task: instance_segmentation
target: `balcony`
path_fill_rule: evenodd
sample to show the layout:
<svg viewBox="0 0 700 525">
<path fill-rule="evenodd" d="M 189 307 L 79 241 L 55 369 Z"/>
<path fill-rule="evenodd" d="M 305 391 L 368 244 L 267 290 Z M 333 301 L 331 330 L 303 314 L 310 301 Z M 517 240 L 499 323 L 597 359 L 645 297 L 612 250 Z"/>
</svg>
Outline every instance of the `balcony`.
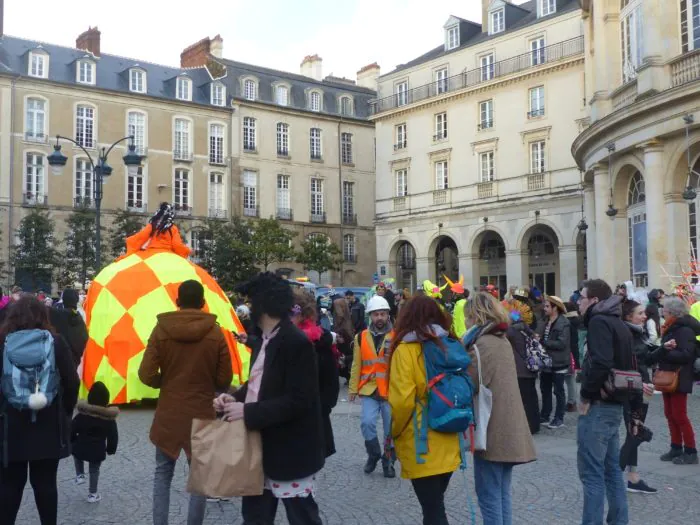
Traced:
<svg viewBox="0 0 700 525">
<path fill-rule="evenodd" d="M 443 189 L 441 190 L 437 190 L 433 191 L 433 205 L 440 205 L 447 204 L 448 200 L 448 189 Z"/>
<path fill-rule="evenodd" d="M 671 62 L 671 82 L 673 87 L 679 86 L 696 80 L 700 79 L 700 50 L 696 50 L 682 55 Z"/>
<path fill-rule="evenodd" d="M 545 108 L 539 108 L 530 111 L 527 113 L 528 119 L 532 119 L 542 117 L 545 115 Z"/>
<path fill-rule="evenodd" d="M 483 183 L 477 183 L 477 195 L 479 199 L 483 199 L 490 198 L 494 196 L 494 182 L 487 182 Z"/>
<path fill-rule="evenodd" d="M 214 154 L 210 153 L 209 158 L 209 164 L 211 165 L 224 167 L 228 165 L 228 161 L 227 160 L 223 155 L 224 154 Z"/>
<path fill-rule="evenodd" d="M 147 203 L 141 201 L 127 200 L 126 207 L 127 211 L 138 213 L 142 213 L 147 211 Z"/>
<path fill-rule="evenodd" d="M 47 135 L 41 132 L 31 131 L 27 131 L 24 136 L 24 140 L 28 142 L 36 143 L 40 143 L 42 144 L 47 142 Z"/>
<path fill-rule="evenodd" d="M 488 129 L 492 129 L 494 124 L 492 120 L 485 120 L 478 124 L 477 129 L 479 131 L 483 131 Z"/>
<path fill-rule="evenodd" d="M 545 173 L 538 173 L 534 174 L 527 175 L 527 191 L 534 191 L 544 189 L 546 188 L 546 180 Z"/>
<path fill-rule="evenodd" d="M 325 224 L 326 222 L 326 214 L 325 212 L 317 213 L 311 212 L 310 217 L 310 221 L 311 223 L 320 224 Z"/>
<path fill-rule="evenodd" d="M 244 152 L 249 153 L 257 153 L 257 149 L 255 143 L 245 143 L 244 142 L 243 147 Z"/>
<path fill-rule="evenodd" d="M 440 132 L 434 135 L 433 136 L 433 141 L 435 142 L 445 140 L 447 139 L 447 133 L 445 130 L 444 132 Z"/>
<path fill-rule="evenodd" d="M 355 254 L 344 254 L 344 262 L 347 263 L 352 264 L 356 264 L 357 262 L 357 255 Z"/>
<path fill-rule="evenodd" d="M 635 79 L 629 82 L 628 82 L 616 90 L 612 94 L 612 102 L 613 110 L 617 110 L 622 108 L 635 102 L 637 95 L 637 80 Z"/>
<path fill-rule="evenodd" d="M 317 153 L 313 152 L 311 153 L 310 154 L 310 160 L 313 161 L 320 162 L 323 160 L 322 157 L 321 153 Z"/>
<path fill-rule="evenodd" d="M 278 148 L 277 151 L 277 156 L 279 157 L 288 158 L 290 157 L 288 148 Z"/>
<path fill-rule="evenodd" d="M 74 208 L 89 208 L 93 206 L 93 200 L 89 197 L 82 196 L 78 196 L 74 198 L 74 205 L 73 203 Z"/>
<path fill-rule="evenodd" d="M 458 74 L 438 83 L 432 82 L 408 91 L 375 100 L 370 103 L 370 114 L 375 115 L 382 112 L 391 110 L 401 106 L 417 102 L 481 84 L 494 81 L 499 78 L 544 66 L 568 58 L 584 54 L 584 42 L 583 35 L 572 39 L 557 43 L 538 50 L 538 54 L 544 59 L 542 64 L 533 64 L 533 52 L 529 52 L 489 65 L 489 74 L 493 73 L 491 78 L 486 78 L 490 75 L 482 75 L 483 71 L 481 67 Z M 447 92 L 439 92 L 445 86 Z"/>
<path fill-rule="evenodd" d="M 177 149 L 173 151 L 173 160 L 181 162 L 193 162 L 193 156 L 192 152 L 185 150 L 177 150 Z"/>
<path fill-rule="evenodd" d="M 407 197 L 395 197 L 393 200 L 393 207 L 394 211 L 404 211 L 407 207 Z"/>
<path fill-rule="evenodd" d="M 225 219 L 227 215 L 227 211 L 225 209 L 216 207 L 218 208 L 209 208 L 208 211 L 208 216 L 209 218 L 220 219 Z"/>
<path fill-rule="evenodd" d="M 46 195 L 31 193 L 28 192 L 23 194 L 23 205 L 28 206 L 46 206 L 48 203 L 48 196 Z"/>
<path fill-rule="evenodd" d="M 343 223 L 344 225 L 348 225 L 357 226 L 357 215 L 353 213 L 348 213 L 344 212 L 342 218 Z"/>
<path fill-rule="evenodd" d="M 293 221 L 293 210 L 290 208 L 277 208 L 276 213 L 276 218 L 279 220 Z"/>
<path fill-rule="evenodd" d="M 173 207 L 175 211 L 176 215 L 185 216 L 191 216 L 192 214 L 192 209 L 188 204 L 184 204 L 174 203 Z"/>
<path fill-rule="evenodd" d="M 243 215 L 247 217 L 250 217 L 255 218 L 259 217 L 259 206 L 255 205 L 251 206 L 251 205 L 246 206 L 244 205 L 243 211 Z"/>
<path fill-rule="evenodd" d="M 399 151 L 407 148 L 407 142 L 405 141 L 401 142 L 400 142 L 394 145 L 394 151 Z"/>
</svg>

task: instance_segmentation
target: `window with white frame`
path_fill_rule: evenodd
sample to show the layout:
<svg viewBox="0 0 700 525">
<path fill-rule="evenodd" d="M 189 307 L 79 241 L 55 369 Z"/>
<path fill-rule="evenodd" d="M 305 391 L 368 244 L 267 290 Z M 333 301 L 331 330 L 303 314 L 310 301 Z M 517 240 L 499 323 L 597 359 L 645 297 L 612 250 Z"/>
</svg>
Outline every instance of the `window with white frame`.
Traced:
<svg viewBox="0 0 700 525">
<path fill-rule="evenodd" d="M 545 37 L 539 37 L 530 41 L 531 63 L 532 66 L 539 65 L 545 63 L 546 58 L 545 55 Z"/>
<path fill-rule="evenodd" d="M 312 178 L 310 186 L 311 198 L 311 211 L 312 217 L 318 218 L 323 217 L 324 212 L 323 180 L 318 178 Z"/>
<path fill-rule="evenodd" d="M 128 116 L 127 135 L 134 137 L 134 144 L 136 148 L 136 153 L 140 155 L 145 155 L 146 141 L 146 114 L 136 111 L 129 111 Z"/>
<path fill-rule="evenodd" d="M 180 100 L 191 101 L 192 92 L 191 87 L 191 80 L 186 77 L 178 77 L 176 83 L 176 98 Z"/>
<path fill-rule="evenodd" d="M 444 67 L 435 71 L 435 90 L 437 94 L 444 93 L 448 91 L 448 68 Z"/>
<path fill-rule="evenodd" d="M 321 109 L 321 94 L 316 91 L 311 91 L 309 98 L 309 107 L 311 111 L 319 112 Z"/>
<path fill-rule="evenodd" d="M 408 104 L 408 81 L 397 83 L 395 88 L 396 90 L 396 106 L 402 106 Z"/>
<path fill-rule="evenodd" d="M 248 100 L 257 100 L 257 82 L 252 79 L 246 79 L 244 82 L 244 98 Z"/>
<path fill-rule="evenodd" d="M 280 85 L 276 87 L 276 98 L 277 104 L 283 106 L 287 106 L 289 103 L 289 90 L 288 86 Z"/>
<path fill-rule="evenodd" d="M 446 112 L 435 114 L 435 136 L 432 138 L 435 140 L 442 140 L 447 138 L 447 117 Z"/>
<path fill-rule="evenodd" d="M 310 128 L 310 155 L 311 159 L 318 160 L 322 159 L 321 138 L 321 128 Z"/>
<path fill-rule="evenodd" d="M 400 169 L 395 171 L 395 197 L 402 198 L 408 195 L 408 169 Z"/>
<path fill-rule="evenodd" d="M 48 78 L 48 57 L 46 54 L 39 52 L 31 52 L 30 55 L 29 65 L 29 69 L 28 74 L 31 76 L 41 78 Z"/>
<path fill-rule="evenodd" d="M 214 217 L 223 217 L 225 210 L 224 197 L 225 199 L 224 174 L 219 172 L 211 172 L 209 176 L 209 200 L 208 204 L 209 212 L 209 216 Z"/>
<path fill-rule="evenodd" d="M 216 82 L 211 84 L 211 104 L 217 106 L 225 107 L 226 99 L 226 92 L 225 87 L 221 82 Z"/>
<path fill-rule="evenodd" d="M 620 14 L 621 50 L 622 48 L 622 70 L 623 84 L 636 78 L 637 74 L 637 70 L 641 64 L 643 56 L 643 42 L 642 11 L 641 0 L 635 0 L 626 3 Z"/>
<path fill-rule="evenodd" d="M 213 123 L 209 125 L 209 163 L 221 165 L 224 164 L 225 157 L 224 146 L 224 141 L 225 129 L 223 124 Z"/>
<path fill-rule="evenodd" d="M 494 78 L 495 71 L 495 67 L 494 62 L 495 58 L 493 53 L 490 53 L 481 57 L 480 60 L 481 81 L 486 81 L 490 80 Z"/>
<path fill-rule="evenodd" d="M 85 84 L 95 84 L 95 65 L 93 62 L 86 60 L 78 61 L 77 68 L 77 82 Z"/>
<path fill-rule="evenodd" d="M 146 93 L 147 90 L 146 75 L 145 71 L 138 69 L 130 69 L 130 91 L 138 93 Z"/>
<path fill-rule="evenodd" d="M 25 124 L 25 139 L 29 141 L 44 142 L 47 134 L 46 129 L 46 103 L 43 99 L 33 98 L 28 98 L 26 101 Z"/>
<path fill-rule="evenodd" d="M 46 196 L 45 161 L 44 154 L 28 152 L 26 156 L 25 191 L 24 200 L 28 203 L 43 203 Z"/>
<path fill-rule="evenodd" d="M 289 156 L 289 125 L 285 123 L 277 123 L 277 152 L 278 156 Z"/>
<path fill-rule="evenodd" d="M 353 114 L 353 105 L 352 98 L 348 96 L 343 96 L 340 100 L 341 115 L 350 116 Z"/>
<path fill-rule="evenodd" d="M 396 126 L 395 131 L 396 139 L 395 148 L 396 150 L 405 149 L 407 146 L 407 125 L 404 123 Z"/>
<path fill-rule="evenodd" d="M 495 158 L 494 151 L 487 151 L 479 153 L 479 182 L 482 183 L 491 182 L 494 180 L 495 164 L 494 166 Z"/>
<path fill-rule="evenodd" d="M 341 133 L 341 162 L 344 164 L 352 164 L 353 162 L 352 133 Z"/>
<path fill-rule="evenodd" d="M 76 142 L 85 148 L 91 148 L 95 147 L 95 110 L 92 106 L 82 105 L 78 105 L 76 108 L 76 122 L 75 126 L 76 132 Z"/>
<path fill-rule="evenodd" d="M 88 159 L 78 158 L 75 162 L 75 176 L 74 201 L 77 206 L 89 206 L 91 202 L 92 194 L 93 173 Z"/>
<path fill-rule="evenodd" d="M 459 31 L 459 24 L 451 27 L 446 30 L 446 50 L 451 50 L 457 48 L 459 45 L 460 36 Z"/>
<path fill-rule="evenodd" d="M 528 114 L 528 118 L 533 118 L 540 117 L 545 115 L 545 111 L 544 86 L 540 86 L 529 89 L 529 104 L 530 110 Z"/>
<path fill-rule="evenodd" d="M 540 140 L 530 143 L 530 163 L 531 161 L 530 173 L 534 174 L 543 173 L 546 171 L 545 153 L 546 153 L 546 143 L 544 140 Z"/>
<path fill-rule="evenodd" d="M 449 188 L 448 179 L 448 161 L 439 161 L 435 163 L 435 173 L 436 181 L 435 190 L 445 190 Z"/>
<path fill-rule="evenodd" d="M 348 181 L 343 181 L 342 190 L 342 195 L 343 201 L 342 205 L 343 217 L 343 222 L 347 224 L 352 224 L 356 221 L 355 216 L 355 209 L 354 204 L 355 200 L 355 186 L 354 182 Z"/>
<path fill-rule="evenodd" d="M 242 177 L 243 189 L 243 207 L 245 216 L 257 216 L 257 208 L 258 204 L 257 199 L 257 173 L 250 170 L 244 170 Z"/>
<path fill-rule="evenodd" d="M 494 34 L 502 32 L 505 30 L 505 11 L 504 7 L 499 9 L 491 12 L 489 18 L 489 34 Z"/>
<path fill-rule="evenodd" d="M 355 235 L 351 234 L 345 234 L 343 242 L 343 249 L 344 261 L 352 263 L 356 262 L 356 240 Z"/>
<path fill-rule="evenodd" d="M 492 128 L 494 124 L 493 111 L 493 100 L 488 100 L 480 102 L 479 107 L 480 120 L 479 129 L 483 130 Z"/>
<path fill-rule="evenodd" d="M 278 174 L 277 179 L 277 191 L 276 196 L 277 216 L 282 219 L 291 220 L 291 205 L 290 182 L 290 175 Z"/>
<path fill-rule="evenodd" d="M 188 169 L 178 168 L 175 170 L 174 183 L 174 204 L 175 210 L 186 212 L 190 210 L 190 173 Z"/>
<path fill-rule="evenodd" d="M 182 118 L 175 118 L 174 147 L 174 158 L 181 160 L 191 160 L 190 142 L 191 140 L 190 131 L 190 121 Z"/>
<path fill-rule="evenodd" d="M 696 49 L 700 49 L 700 0 L 680 0 L 681 43 L 683 53 Z"/>
<path fill-rule="evenodd" d="M 253 152 L 256 151 L 256 119 L 249 117 L 244 117 L 243 122 L 243 147 L 245 151 L 249 151 Z"/>
<path fill-rule="evenodd" d="M 146 206 L 144 197 L 145 179 L 142 166 L 138 168 L 137 173 L 132 175 L 127 173 L 127 200 L 126 205 L 127 209 L 137 211 L 145 210 Z"/>
<path fill-rule="evenodd" d="M 556 0 L 538 0 L 538 17 L 542 17 L 550 15 L 556 13 Z"/>
</svg>

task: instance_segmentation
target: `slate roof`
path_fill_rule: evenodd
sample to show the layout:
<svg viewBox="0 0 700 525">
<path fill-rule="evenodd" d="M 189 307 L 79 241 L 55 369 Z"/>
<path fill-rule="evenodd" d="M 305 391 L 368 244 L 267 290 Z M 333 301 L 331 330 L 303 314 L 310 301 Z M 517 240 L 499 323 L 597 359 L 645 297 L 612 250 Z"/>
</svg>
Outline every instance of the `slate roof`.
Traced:
<svg viewBox="0 0 700 525">
<path fill-rule="evenodd" d="M 557 0 L 557 13 L 537 19 L 537 0 L 530 0 L 520 5 L 516 5 L 506 1 L 506 9 L 511 10 L 515 20 L 510 23 L 506 20 L 506 31 L 491 35 L 486 32 L 477 32 L 466 39 L 460 34 L 462 40 L 459 47 L 446 51 L 443 44 L 408 62 L 399 65 L 392 71 L 382 75 L 382 78 L 427 62 L 442 56 L 447 55 L 492 39 L 499 38 L 506 34 L 543 21 L 572 12 L 580 8 L 579 0 Z M 482 26 L 475 22 L 465 21 L 471 25 Z"/>
</svg>

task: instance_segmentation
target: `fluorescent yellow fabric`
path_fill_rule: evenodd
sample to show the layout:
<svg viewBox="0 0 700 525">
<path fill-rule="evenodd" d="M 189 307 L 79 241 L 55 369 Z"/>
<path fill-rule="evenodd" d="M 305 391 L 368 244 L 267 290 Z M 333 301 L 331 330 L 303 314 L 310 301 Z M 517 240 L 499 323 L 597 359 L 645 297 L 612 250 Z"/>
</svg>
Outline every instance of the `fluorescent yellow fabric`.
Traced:
<svg viewBox="0 0 700 525">
<path fill-rule="evenodd" d="M 695 318 L 695 319 L 700 321 L 700 301 L 699 301 L 690 306 L 690 315 Z M 695 338 L 699 341 L 700 341 L 700 335 Z"/>
<path fill-rule="evenodd" d="M 466 303 L 466 299 L 461 299 L 455 303 L 453 314 L 453 321 L 452 328 L 457 337 L 461 341 L 467 330 L 464 310 Z"/>
</svg>

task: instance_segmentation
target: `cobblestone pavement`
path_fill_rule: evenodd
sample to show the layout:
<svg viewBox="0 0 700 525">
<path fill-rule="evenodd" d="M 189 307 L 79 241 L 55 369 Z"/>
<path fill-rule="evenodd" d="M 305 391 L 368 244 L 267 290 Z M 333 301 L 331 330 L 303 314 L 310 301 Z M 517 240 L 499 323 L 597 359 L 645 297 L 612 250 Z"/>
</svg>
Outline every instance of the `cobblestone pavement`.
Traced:
<svg viewBox="0 0 700 525">
<path fill-rule="evenodd" d="M 407 480 L 385 480 L 379 472 L 369 476 L 363 475 L 364 447 L 359 429 L 359 407 L 341 400 L 332 417 L 338 453 L 329 460 L 321 475 L 318 500 L 327 525 L 415 525 L 421 523 L 419 507 Z M 120 415 L 120 445 L 118 453 L 103 464 L 99 487 L 103 498 L 99 504 L 87 504 L 87 486 L 73 486 L 72 460 L 62 461 L 59 471 L 59 523 L 67 525 L 96 524 L 150 524 L 154 462 L 154 449 L 147 436 L 153 413 L 152 408 L 129 407 Z M 514 524 L 580 524 L 582 493 L 576 470 L 575 415 L 567 414 L 565 428 L 554 431 L 545 429 L 536 438 L 539 459 L 535 463 L 517 467 L 514 472 L 513 489 Z M 680 467 L 659 462 L 658 455 L 666 450 L 668 437 L 660 396 L 654 396 L 647 423 L 655 432 L 654 442 L 643 445 L 640 454 L 640 471 L 649 484 L 660 489 L 657 496 L 629 495 L 631 524 L 697 524 L 700 513 L 700 466 Z M 446 499 L 451 524 L 470 524 L 469 499 L 479 519 L 471 469 L 464 475 L 458 472 L 453 478 Z M 171 497 L 171 525 L 186 523 L 187 495 L 184 489 L 186 469 L 184 460 L 178 464 Z M 241 524 L 239 501 L 208 503 L 206 522 L 208 524 Z M 31 492 L 28 486 L 18 522 L 22 525 L 39 524 Z M 690 399 L 690 416 L 700 432 L 700 397 Z M 281 505 L 277 523 L 287 524 Z"/>
</svg>

